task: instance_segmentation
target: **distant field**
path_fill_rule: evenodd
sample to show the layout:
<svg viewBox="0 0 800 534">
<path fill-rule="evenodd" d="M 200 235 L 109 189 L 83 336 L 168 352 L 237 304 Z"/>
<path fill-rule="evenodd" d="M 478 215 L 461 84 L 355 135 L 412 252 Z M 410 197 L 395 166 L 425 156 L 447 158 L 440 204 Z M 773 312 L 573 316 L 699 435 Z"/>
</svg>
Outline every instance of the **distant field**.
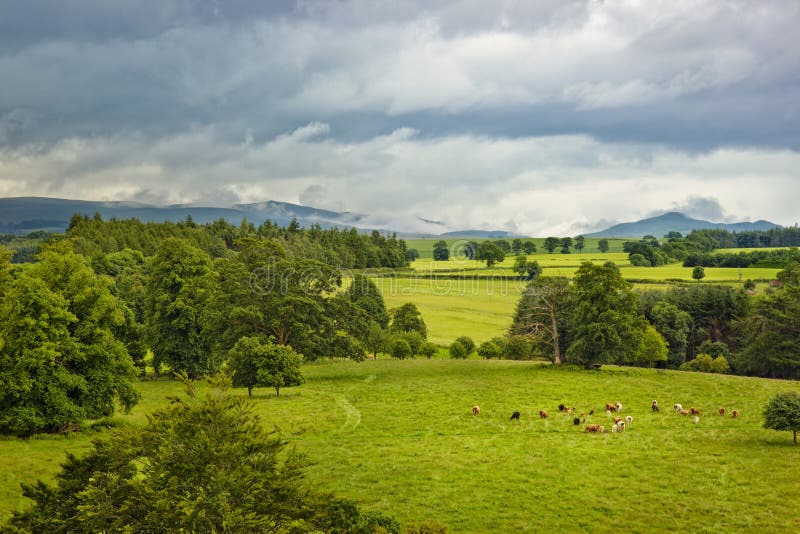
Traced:
<svg viewBox="0 0 800 534">
<path fill-rule="evenodd" d="M 466 334 L 479 343 L 499 335 L 503 335 L 511 323 L 513 312 L 525 284 L 517 281 L 493 280 L 484 278 L 460 280 L 437 280 L 426 277 L 418 278 L 375 278 L 374 281 L 383 294 L 387 308 L 397 307 L 407 302 L 413 302 L 419 309 L 429 329 L 429 340 L 441 345 L 448 345 L 458 337 Z"/>
<path fill-rule="evenodd" d="M 427 238 L 425 239 L 405 239 L 407 247 L 417 249 L 420 254 L 420 258 L 432 258 L 432 253 L 434 244 L 442 239 L 436 238 Z M 451 256 L 461 256 L 465 244 L 470 241 L 482 242 L 488 239 L 458 238 L 460 239 L 443 239 L 448 245 L 451 252 Z M 609 252 L 622 252 L 623 243 L 631 239 L 609 238 Z M 599 253 L 597 248 L 598 238 L 586 238 L 584 248 L 582 253 Z M 525 241 L 532 241 L 536 244 L 537 250 L 537 255 L 542 254 L 547 254 L 544 244 L 545 238 L 519 238 Z M 511 245 L 513 237 L 504 239 Z M 560 247 L 556 251 L 560 251 Z"/>
<path fill-rule="evenodd" d="M 359 502 L 364 509 L 392 514 L 404 524 L 423 519 L 446 525 L 449 533 L 566 532 L 739 532 L 779 533 L 800 531 L 796 502 L 800 502 L 800 485 L 797 481 L 798 447 L 791 443 L 791 433 L 762 430 L 760 413 L 768 399 L 778 391 L 799 389 L 795 382 L 611 367 L 598 371 L 574 371 L 526 362 L 380 359 L 366 362 L 327 361 L 303 366 L 307 384 L 283 390 L 279 399 L 268 389 L 256 389 L 252 403 L 266 428 L 279 427 L 292 445 L 317 463 L 306 472 L 310 485 Z M 42 437 L 32 440 L 0 439 L 0 520 L 27 504 L 20 496 L 19 483 L 53 477 L 67 449 L 78 453 L 87 448 L 92 434 L 73 437 Z M 559 402 L 576 406 L 581 411 L 596 410 L 588 420 L 610 426 L 602 408 L 605 402 L 622 402 L 623 414 L 635 418 L 627 433 L 588 435 L 557 410 Z M 139 425 L 148 411 L 168 403 L 167 396 L 182 395 L 182 386 L 174 381 L 145 381 L 138 384 L 144 404 L 122 419 Z M 669 409 L 674 401 L 701 409 L 699 425 Z M 718 406 L 742 411 L 739 419 L 714 415 Z M 651 414 L 650 403 L 655 397 L 663 406 L 661 414 Z M 513 409 L 522 414 L 519 422 L 508 421 Z M 473 403 L 482 407 L 480 416 L 470 415 Z M 541 408 L 551 415 L 546 421 L 537 417 Z"/>
<path fill-rule="evenodd" d="M 727 253 L 735 253 L 757 251 L 765 251 L 786 249 L 791 247 L 764 247 L 760 248 L 729 248 L 715 249 L 714 252 Z"/>
<path fill-rule="evenodd" d="M 572 277 L 582 262 L 589 261 L 599 264 L 611 260 L 620 267 L 623 277 L 630 280 L 645 280 L 662 281 L 671 280 L 692 281 L 692 268 L 683 266 L 679 263 L 656 267 L 636 267 L 629 264 L 627 254 L 621 253 L 563 254 L 537 254 L 529 257 L 537 261 L 543 269 L 543 276 L 563 276 Z M 430 259 L 419 259 L 411 263 L 412 269 L 421 276 L 433 276 L 451 274 L 459 274 L 464 277 L 513 276 L 512 266 L 514 261 L 514 257 L 507 257 L 505 261 L 490 269 L 486 268 L 484 263 L 468 260 L 434 261 Z M 709 267 L 704 269 L 706 276 L 702 282 L 735 282 L 740 280 L 769 280 L 775 278 L 780 269 L 770 268 L 715 268 Z"/>
</svg>

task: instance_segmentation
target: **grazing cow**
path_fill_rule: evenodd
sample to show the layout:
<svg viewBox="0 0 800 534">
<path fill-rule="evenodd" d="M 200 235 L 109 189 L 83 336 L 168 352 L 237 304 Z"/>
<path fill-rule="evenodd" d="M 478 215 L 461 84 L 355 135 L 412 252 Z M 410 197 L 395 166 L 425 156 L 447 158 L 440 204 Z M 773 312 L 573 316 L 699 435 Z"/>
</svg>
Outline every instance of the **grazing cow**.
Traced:
<svg viewBox="0 0 800 534">
<path fill-rule="evenodd" d="M 626 423 L 621 421 L 617 424 L 620 432 L 625 432 L 626 427 Z"/>
<path fill-rule="evenodd" d="M 610 403 L 606 403 L 605 405 L 606 411 L 614 411 L 618 408 L 616 408 L 616 404 Z"/>
<path fill-rule="evenodd" d="M 621 412 L 622 410 L 622 406 L 620 402 L 615 403 L 616 411 Z"/>
<path fill-rule="evenodd" d="M 611 417 L 612 415 L 610 410 L 606 410 L 606 413 L 607 417 Z"/>
<path fill-rule="evenodd" d="M 565 405 L 563 404 L 559 404 L 558 408 L 560 412 L 563 412 L 565 409 Z"/>
<path fill-rule="evenodd" d="M 594 409 L 590 410 L 589 415 L 593 415 L 594 414 L 594 410 L 592 410 Z"/>
<path fill-rule="evenodd" d="M 657 413 L 661 410 L 660 409 L 657 400 L 653 400 L 652 403 L 652 412 Z"/>
<path fill-rule="evenodd" d="M 699 423 L 699 418 L 696 414 L 693 419 L 694 423 L 697 424 Z"/>
<path fill-rule="evenodd" d="M 632 424 L 633 417 L 629 415 L 629 416 L 626 417 L 626 421 L 629 426 Z"/>
<path fill-rule="evenodd" d="M 474 415 L 478 415 L 480 414 L 480 410 L 479 406 L 476 405 L 472 407 L 472 414 Z"/>
<path fill-rule="evenodd" d="M 520 420 L 520 412 L 518 411 L 514 411 L 512 414 L 510 419 L 513 420 Z"/>
<path fill-rule="evenodd" d="M 617 425 L 616 423 L 612 425 L 611 430 L 612 433 L 616 433 L 619 429 L 618 423 Z"/>
<path fill-rule="evenodd" d="M 572 415 L 574 410 L 568 407 L 566 407 L 564 411 L 565 411 L 567 415 Z"/>
<path fill-rule="evenodd" d="M 683 416 L 687 416 L 691 414 L 690 413 L 688 410 L 682 409 L 678 412 L 678 413 Z"/>
<path fill-rule="evenodd" d="M 618 416 L 613 418 L 614 422 L 614 423 L 618 423 L 622 421 L 622 417 Z"/>
<path fill-rule="evenodd" d="M 726 412 L 726 411 L 724 407 L 721 407 L 718 409 L 720 416 L 724 416 Z"/>
<path fill-rule="evenodd" d="M 548 416 L 546 412 L 547 411 L 541 410 L 540 409 L 539 414 L 540 418 L 542 419 L 546 419 Z"/>
<path fill-rule="evenodd" d="M 698 415 L 700 414 L 699 410 L 694 407 L 691 407 L 690 409 L 690 413 L 693 415 Z"/>
<path fill-rule="evenodd" d="M 576 426 L 577 426 L 581 423 L 581 419 L 579 417 L 575 417 L 573 420 L 573 424 Z"/>
<path fill-rule="evenodd" d="M 604 427 L 598 424 L 587 424 L 585 428 L 585 433 L 603 433 L 604 431 Z"/>
<path fill-rule="evenodd" d="M 738 410 L 733 410 L 732 413 L 732 417 L 734 418 L 738 418 L 739 416 L 740 415 Z"/>
<path fill-rule="evenodd" d="M 677 403 L 673 405 L 676 412 L 680 412 L 683 409 L 681 404 Z"/>
</svg>

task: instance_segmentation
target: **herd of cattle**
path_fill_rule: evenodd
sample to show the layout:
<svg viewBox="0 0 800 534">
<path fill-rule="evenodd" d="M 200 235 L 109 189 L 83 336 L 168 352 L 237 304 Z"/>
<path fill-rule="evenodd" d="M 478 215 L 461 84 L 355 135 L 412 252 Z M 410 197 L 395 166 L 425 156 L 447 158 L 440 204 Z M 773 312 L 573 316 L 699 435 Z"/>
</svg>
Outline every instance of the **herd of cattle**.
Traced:
<svg viewBox="0 0 800 534">
<path fill-rule="evenodd" d="M 570 416 L 574 415 L 573 422 L 575 426 L 585 425 L 584 433 L 602 433 L 606 432 L 605 426 L 594 423 L 586 423 L 587 414 L 582 411 L 578 413 L 575 407 L 569 407 L 563 404 L 559 404 L 558 411 Z M 613 419 L 613 423 L 610 428 L 610 432 L 623 432 L 632 425 L 633 417 L 629 415 L 624 418 L 613 414 L 622 412 L 623 407 L 620 402 L 605 404 L 606 416 Z M 700 410 L 691 406 L 689 410 L 684 409 L 681 404 L 677 403 L 672 406 L 676 414 L 683 416 L 692 416 L 695 424 L 699 423 Z M 653 413 L 660 413 L 660 407 L 656 399 L 651 402 L 651 409 Z M 513 411 L 510 420 L 520 420 L 521 415 L 519 411 Z M 479 406 L 475 405 L 471 408 L 473 415 L 478 416 L 481 411 Z M 540 419 L 547 419 L 549 414 L 544 410 L 539 410 Z M 728 411 L 723 407 L 719 407 L 718 412 L 720 416 L 724 417 Z M 731 414 L 732 418 L 739 418 L 739 410 L 732 410 Z M 594 410 L 589 410 L 588 416 L 594 415 Z"/>
</svg>

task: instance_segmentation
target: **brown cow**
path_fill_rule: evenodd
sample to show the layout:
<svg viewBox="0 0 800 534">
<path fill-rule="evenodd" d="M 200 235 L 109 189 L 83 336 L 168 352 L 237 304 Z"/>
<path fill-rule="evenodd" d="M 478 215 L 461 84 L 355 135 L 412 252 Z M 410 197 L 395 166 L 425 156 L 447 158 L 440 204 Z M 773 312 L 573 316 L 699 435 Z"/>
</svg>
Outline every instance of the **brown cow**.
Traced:
<svg viewBox="0 0 800 534">
<path fill-rule="evenodd" d="M 478 415 L 480 414 L 480 410 L 479 406 L 476 405 L 472 407 L 472 414 L 474 415 Z"/>
<path fill-rule="evenodd" d="M 693 415 L 698 415 L 700 414 L 699 410 L 694 407 L 691 407 L 690 409 L 690 413 Z"/>
<path fill-rule="evenodd" d="M 739 416 L 739 411 L 737 410 L 733 410 L 732 413 L 732 417 L 734 418 L 738 418 Z"/>
<path fill-rule="evenodd" d="M 606 411 L 610 411 L 612 412 L 617 410 L 617 408 L 616 404 L 610 403 L 606 403 L 605 405 Z"/>
<path fill-rule="evenodd" d="M 678 412 L 678 413 L 683 416 L 687 416 L 691 414 L 690 413 L 688 410 L 683 409 Z"/>
<path fill-rule="evenodd" d="M 618 423 L 622 421 L 622 417 L 616 416 L 618 417 L 614 417 L 614 423 Z"/>
<path fill-rule="evenodd" d="M 721 407 L 718 409 L 720 416 L 724 416 L 726 412 L 726 411 L 724 407 Z"/>
<path fill-rule="evenodd" d="M 548 415 L 547 415 L 546 411 L 542 410 L 540 410 L 539 413 L 540 418 L 545 419 L 546 419 Z"/>
<path fill-rule="evenodd" d="M 604 431 L 604 427 L 598 424 L 587 424 L 584 432 L 587 433 L 603 433 Z"/>
</svg>

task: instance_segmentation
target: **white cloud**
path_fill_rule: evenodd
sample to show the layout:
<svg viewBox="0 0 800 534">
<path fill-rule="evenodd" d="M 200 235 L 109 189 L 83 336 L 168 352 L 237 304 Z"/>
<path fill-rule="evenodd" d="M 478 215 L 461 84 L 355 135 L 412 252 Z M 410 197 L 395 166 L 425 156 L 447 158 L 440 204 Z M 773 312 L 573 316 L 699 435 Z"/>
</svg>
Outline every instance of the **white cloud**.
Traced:
<svg viewBox="0 0 800 534">
<path fill-rule="evenodd" d="M 362 141 L 344 142 L 327 136 L 333 133 L 325 123 L 312 123 L 266 141 L 249 145 L 220 143 L 212 129 L 201 129 L 167 139 L 150 141 L 140 136 L 120 136 L 104 140 L 70 139 L 44 151 L 6 149 L 0 153 L 0 196 L 29 194 L 98 199 L 160 198 L 163 203 L 206 202 L 227 198 L 250 202 L 276 199 L 369 214 L 375 223 L 402 230 L 414 229 L 418 216 L 443 221 L 452 229 L 472 227 L 505 228 L 538 235 L 586 232 L 595 220 L 610 218 L 633 220 L 659 210 L 679 208 L 707 218 L 766 218 L 782 224 L 794 224 L 796 209 L 791 200 L 800 194 L 791 169 L 800 168 L 800 153 L 789 151 L 743 150 L 724 149 L 698 155 L 647 145 L 603 143 L 585 136 L 510 138 L 465 135 L 431 138 L 419 137 L 414 130 L 402 129 Z"/>
</svg>

